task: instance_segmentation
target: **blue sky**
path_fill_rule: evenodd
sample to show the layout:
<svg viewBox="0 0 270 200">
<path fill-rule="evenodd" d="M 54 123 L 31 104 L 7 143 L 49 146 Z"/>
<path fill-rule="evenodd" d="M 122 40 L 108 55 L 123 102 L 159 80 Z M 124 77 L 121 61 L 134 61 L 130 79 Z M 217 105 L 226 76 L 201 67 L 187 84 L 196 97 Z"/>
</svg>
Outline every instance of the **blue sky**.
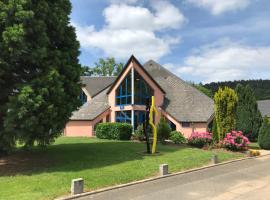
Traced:
<svg viewBox="0 0 270 200">
<path fill-rule="evenodd" d="M 185 80 L 197 82 L 204 82 L 247 79 L 270 79 L 270 0 L 173 0 L 169 1 L 161 0 L 72 0 L 73 9 L 71 16 L 71 23 L 75 26 L 78 39 L 81 44 L 81 51 L 80 62 L 84 65 L 91 66 L 102 57 L 115 57 L 118 62 L 126 62 L 130 55 L 134 54 L 142 64 L 152 58 Z"/>
</svg>

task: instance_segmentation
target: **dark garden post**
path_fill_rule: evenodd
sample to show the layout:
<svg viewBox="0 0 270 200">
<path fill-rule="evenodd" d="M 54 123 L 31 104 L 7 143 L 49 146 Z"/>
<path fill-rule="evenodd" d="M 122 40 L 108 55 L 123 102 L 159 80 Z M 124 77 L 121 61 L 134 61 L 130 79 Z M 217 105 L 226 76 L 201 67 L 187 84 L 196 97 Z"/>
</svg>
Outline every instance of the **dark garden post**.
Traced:
<svg viewBox="0 0 270 200">
<path fill-rule="evenodd" d="M 145 107 L 146 105 L 145 115 L 145 119 L 143 125 L 144 134 L 146 139 L 147 151 L 148 154 L 151 154 L 150 140 L 149 137 L 149 113 L 148 115 L 150 108 L 150 99 L 148 98 L 146 98 Z"/>
</svg>

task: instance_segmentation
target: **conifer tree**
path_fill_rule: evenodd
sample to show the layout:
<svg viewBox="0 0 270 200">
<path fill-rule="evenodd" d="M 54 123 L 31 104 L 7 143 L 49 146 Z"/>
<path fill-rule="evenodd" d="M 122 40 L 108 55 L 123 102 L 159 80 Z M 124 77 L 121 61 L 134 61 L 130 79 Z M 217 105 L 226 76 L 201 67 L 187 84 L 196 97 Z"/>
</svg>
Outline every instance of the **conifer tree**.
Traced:
<svg viewBox="0 0 270 200">
<path fill-rule="evenodd" d="M 235 129 L 236 121 L 236 108 L 238 100 L 238 99 L 237 95 L 233 89 L 227 87 L 223 88 L 219 88 L 218 92 L 215 94 L 214 99 L 215 118 L 217 127 L 219 141 L 223 139 L 226 133 L 227 133 Z"/>
<path fill-rule="evenodd" d="M 259 146 L 263 149 L 270 150 L 270 123 L 267 117 L 265 115 L 264 121 L 263 119 L 263 123 L 260 129 L 258 139 Z"/>
<path fill-rule="evenodd" d="M 80 75 L 82 71 L 81 67 L 78 62 L 79 50 L 79 44 L 76 38 L 75 30 L 70 24 L 71 3 L 67 0 L 57 0 L 51 1 L 41 0 L 37 1 L 33 0 L 20 0 L 12 1 L 6 0 L 0 2 L 0 65 L 2 70 L 0 72 L 0 81 L 1 87 L 7 88 L 1 101 L 1 112 L 0 116 L 3 116 L 0 122 L 2 125 L 1 134 L 5 136 L 12 136 L 13 139 L 18 139 L 26 145 L 31 146 L 35 141 L 44 146 L 49 144 L 58 136 L 68 120 L 71 114 L 80 104 L 78 97 L 80 92 Z"/>
<path fill-rule="evenodd" d="M 253 91 L 249 85 L 244 86 L 240 84 L 238 84 L 236 88 L 236 92 L 238 96 L 239 101 L 238 102 L 236 113 L 236 128 L 237 130 L 241 130 L 246 136 L 248 136 L 251 141 L 253 141 L 257 139 L 259 130 L 262 122 L 262 119 L 260 111 L 259 111 L 257 103 L 256 98 Z"/>
</svg>

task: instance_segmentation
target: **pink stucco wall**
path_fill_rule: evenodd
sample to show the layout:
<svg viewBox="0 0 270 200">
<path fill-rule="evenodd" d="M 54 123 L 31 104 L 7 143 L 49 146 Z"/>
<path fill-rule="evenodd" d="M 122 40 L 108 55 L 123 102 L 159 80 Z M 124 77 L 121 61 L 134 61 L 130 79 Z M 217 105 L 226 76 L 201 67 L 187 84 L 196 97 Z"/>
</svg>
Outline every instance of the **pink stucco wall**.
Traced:
<svg viewBox="0 0 270 200">
<path fill-rule="evenodd" d="M 92 124 L 91 121 L 69 121 L 66 125 L 65 129 L 64 130 L 64 134 L 65 136 L 74 137 L 82 136 L 83 137 L 89 137 L 93 136 Z"/>
<path fill-rule="evenodd" d="M 95 135 L 94 130 L 95 125 L 100 122 L 106 122 L 107 115 L 110 115 L 110 110 L 108 110 L 106 111 L 100 115 L 95 119 L 91 121 L 76 120 L 72 120 L 67 123 L 65 128 L 64 131 L 64 135 L 66 136 L 73 137 L 77 137 L 81 136 L 82 137 L 91 137 Z"/>
<path fill-rule="evenodd" d="M 190 123 L 190 127 L 182 127 L 182 124 L 176 120 L 170 115 L 164 111 L 161 112 L 163 116 L 172 122 L 176 125 L 176 131 L 177 131 L 181 132 L 187 139 L 191 134 L 193 132 L 203 132 L 207 131 L 208 127 L 208 123 L 206 122 L 194 122 Z"/>
</svg>

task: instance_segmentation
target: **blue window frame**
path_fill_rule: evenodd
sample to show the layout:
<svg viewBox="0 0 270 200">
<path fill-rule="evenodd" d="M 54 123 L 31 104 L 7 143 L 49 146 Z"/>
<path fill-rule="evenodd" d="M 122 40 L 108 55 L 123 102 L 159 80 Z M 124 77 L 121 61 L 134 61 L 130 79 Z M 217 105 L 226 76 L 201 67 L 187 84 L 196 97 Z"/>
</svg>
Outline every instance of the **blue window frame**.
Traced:
<svg viewBox="0 0 270 200">
<path fill-rule="evenodd" d="M 79 98 L 83 105 L 85 102 L 87 102 L 87 97 L 85 93 L 83 92 L 85 91 L 81 91 L 80 97 Z"/>
<path fill-rule="evenodd" d="M 116 114 L 116 122 L 126 123 L 130 123 L 131 125 L 131 112 L 130 110 L 128 111 L 117 111 Z"/>
<path fill-rule="evenodd" d="M 132 96 L 131 91 L 131 73 L 129 72 L 125 79 L 122 82 L 118 88 L 116 92 L 116 105 L 130 105 L 131 103 Z"/>
</svg>

